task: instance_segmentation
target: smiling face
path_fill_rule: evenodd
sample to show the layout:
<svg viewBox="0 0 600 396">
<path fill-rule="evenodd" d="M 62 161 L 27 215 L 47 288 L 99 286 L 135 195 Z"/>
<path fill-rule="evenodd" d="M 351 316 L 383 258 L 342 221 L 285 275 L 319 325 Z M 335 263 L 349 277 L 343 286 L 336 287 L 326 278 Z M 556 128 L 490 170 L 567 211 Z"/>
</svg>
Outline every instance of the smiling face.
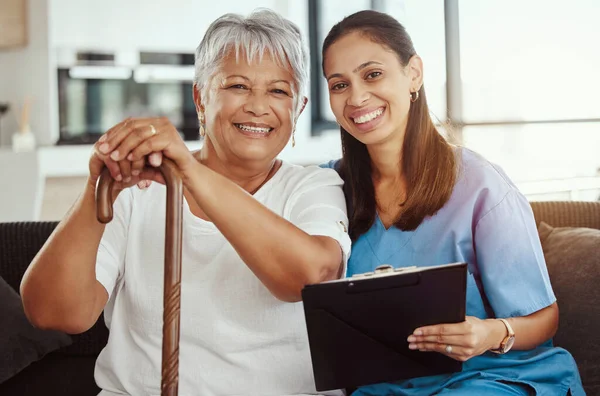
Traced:
<svg viewBox="0 0 600 396">
<path fill-rule="evenodd" d="M 328 85 L 331 108 L 338 122 L 344 129 L 358 140 L 367 145 L 393 141 L 402 144 L 410 107 L 410 93 L 418 90 L 421 86 L 422 66 L 419 56 L 413 56 L 407 65 L 403 66 L 395 52 L 384 46 L 373 41 L 367 36 L 358 32 L 352 32 L 341 37 L 326 50 L 324 61 L 324 70 Z"/>
<path fill-rule="evenodd" d="M 237 60 L 233 50 L 223 60 L 219 70 L 208 83 L 207 97 L 201 98 L 197 89 L 193 90 L 198 111 L 204 114 L 209 150 L 214 150 L 222 161 L 240 164 L 249 161 L 270 162 L 280 153 L 289 140 L 296 120 L 302 110 L 296 111 L 298 100 L 293 76 L 290 68 L 283 67 L 271 57 L 270 53 L 265 53 L 262 60 L 248 63 L 246 55 L 241 53 Z"/>
</svg>

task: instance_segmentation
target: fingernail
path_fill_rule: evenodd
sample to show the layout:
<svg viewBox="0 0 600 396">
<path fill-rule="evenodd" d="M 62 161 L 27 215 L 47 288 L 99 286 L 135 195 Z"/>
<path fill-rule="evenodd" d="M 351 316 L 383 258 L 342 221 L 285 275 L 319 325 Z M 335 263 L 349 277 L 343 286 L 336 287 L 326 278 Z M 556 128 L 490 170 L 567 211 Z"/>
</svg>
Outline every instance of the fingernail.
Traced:
<svg viewBox="0 0 600 396">
<path fill-rule="evenodd" d="M 133 155 L 131 152 L 127 157 L 128 160 L 131 161 L 133 160 Z"/>
<path fill-rule="evenodd" d="M 140 172 L 139 170 L 132 170 L 132 172 L 131 172 L 133 176 L 137 176 L 141 173 Z"/>
<path fill-rule="evenodd" d="M 120 181 L 122 180 L 122 176 L 120 174 L 116 176 L 115 179 L 115 180 Z"/>
<path fill-rule="evenodd" d="M 109 146 L 108 143 L 103 143 L 103 144 L 99 146 L 99 151 L 103 153 L 103 154 L 107 154 L 109 150 Z"/>
<path fill-rule="evenodd" d="M 131 181 L 131 177 L 126 177 L 124 180 L 125 183 L 127 183 Z"/>
<path fill-rule="evenodd" d="M 113 151 L 110 156 L 110 158 L 114 160 L 115 161 L 117 161 L 119 158 L 119 152 L 117 151 Z"/>
<path fill-rule="evenodd" d="M 420 330 L 415 330 L 414 332 L 414 336 L 415 335 L 419 336 L 422 335 L 422 331 Z"/>
<path fill-rule="evenodd" d="M 409 349 L 414 350 L 418 349 L 417 348 L 417 345 L 415 344 L 411 344 L 413 343 L 409 344 Z"/>
<path fill-rule="evenodd" d="M 106 134 L 102 135 L 99 139 L 99 142 L 103 142 L 107 139 L 107 135 Z"/>
<path fill-rule="evenodd" d="M 411 335 L 411 337 L 410 335 L 407 339 L 408 342 L 412 342 L 416 341 L 416 337 Z"/>
</svg>

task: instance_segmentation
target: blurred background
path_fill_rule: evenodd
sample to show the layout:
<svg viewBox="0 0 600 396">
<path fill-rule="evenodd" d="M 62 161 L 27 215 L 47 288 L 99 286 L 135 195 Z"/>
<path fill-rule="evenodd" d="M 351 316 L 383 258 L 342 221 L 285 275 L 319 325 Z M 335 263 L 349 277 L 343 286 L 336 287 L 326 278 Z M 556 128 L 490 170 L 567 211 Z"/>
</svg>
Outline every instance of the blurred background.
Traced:
<svg viewBox="0 0 600 396">
<path fill-rule="evenodd" d="M 127 116 L 166 115 L 179 128 L 191 149 L 199 147 L 197 119 L 192 100 L 193 54 L 210 22 L 227 11 L 245 14 L 259 7 L 271 8 L 300 25 L 311 52 L 310 104 L 300 119 L 296 134 L 296 147 L 287 146 L 281 158 L 304 165 L 320 163 L 341 155 L 340 140 L 328 103 L 326 87 L 320 69 L 320 46 L 330 27 L 345 16 L 361 9 L 374 9 L 387 12 L 404 24 L 425 64 L 425 86 L 434 118 L 454 142 L 467 146 L 503 167 L 530 200 L 596 200 L 600 199 L 600 52 L 597 47 L 600 40 L 600 0 L 369 0 L 177 0 L 0 0 L 0 221 L 37 220 L 58 220 L 65 214 L 83 187 L 92 143 L 106 130 Z"/>
</svg>

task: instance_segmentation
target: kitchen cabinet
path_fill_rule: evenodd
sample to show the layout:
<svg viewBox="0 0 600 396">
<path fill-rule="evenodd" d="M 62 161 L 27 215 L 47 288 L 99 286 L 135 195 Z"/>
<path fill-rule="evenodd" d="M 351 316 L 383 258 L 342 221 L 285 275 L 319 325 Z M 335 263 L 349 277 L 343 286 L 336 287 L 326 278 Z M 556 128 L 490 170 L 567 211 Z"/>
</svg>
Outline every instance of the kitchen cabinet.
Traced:
<svg viewBox="0 0 600 396">
<path fill-rule="evenodd" d="M 27 19 L 27 0 L 0 0 L 0 49 L 15 48 L 26 46 L 28 42 Z"/>
</svg>

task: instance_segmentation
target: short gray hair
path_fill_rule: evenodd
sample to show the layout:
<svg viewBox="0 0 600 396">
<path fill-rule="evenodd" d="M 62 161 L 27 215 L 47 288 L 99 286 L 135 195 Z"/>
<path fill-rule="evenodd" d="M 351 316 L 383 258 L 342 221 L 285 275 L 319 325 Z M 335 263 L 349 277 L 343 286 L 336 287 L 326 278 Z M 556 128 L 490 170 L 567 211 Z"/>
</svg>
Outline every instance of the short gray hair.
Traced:
<svg viewBox="0 0 600 396">
<path fill-rule="evenodd" d="M 285 66 L 289 65 L 293 71 L 298 99 L 305 95 L 308 78 L 308 55 L 298 26 L 275 12 L 268 9 L 257 9 L 245 18 L 238 14 L 228 13 L 218 18 L 209 26 L 201 42 L 196 50 L 195 59 L 195 73 L 194 82 L 199 90 L 204 94 L 207 84 L 216 73 L 224 56 L 231 50 L 235 50 L 237 60 L 241 51 L 245 52 L 249 63 L 257 58 L 260 62 L 266 50 L 272 55 L 275 61 Z"/>
</svg>

